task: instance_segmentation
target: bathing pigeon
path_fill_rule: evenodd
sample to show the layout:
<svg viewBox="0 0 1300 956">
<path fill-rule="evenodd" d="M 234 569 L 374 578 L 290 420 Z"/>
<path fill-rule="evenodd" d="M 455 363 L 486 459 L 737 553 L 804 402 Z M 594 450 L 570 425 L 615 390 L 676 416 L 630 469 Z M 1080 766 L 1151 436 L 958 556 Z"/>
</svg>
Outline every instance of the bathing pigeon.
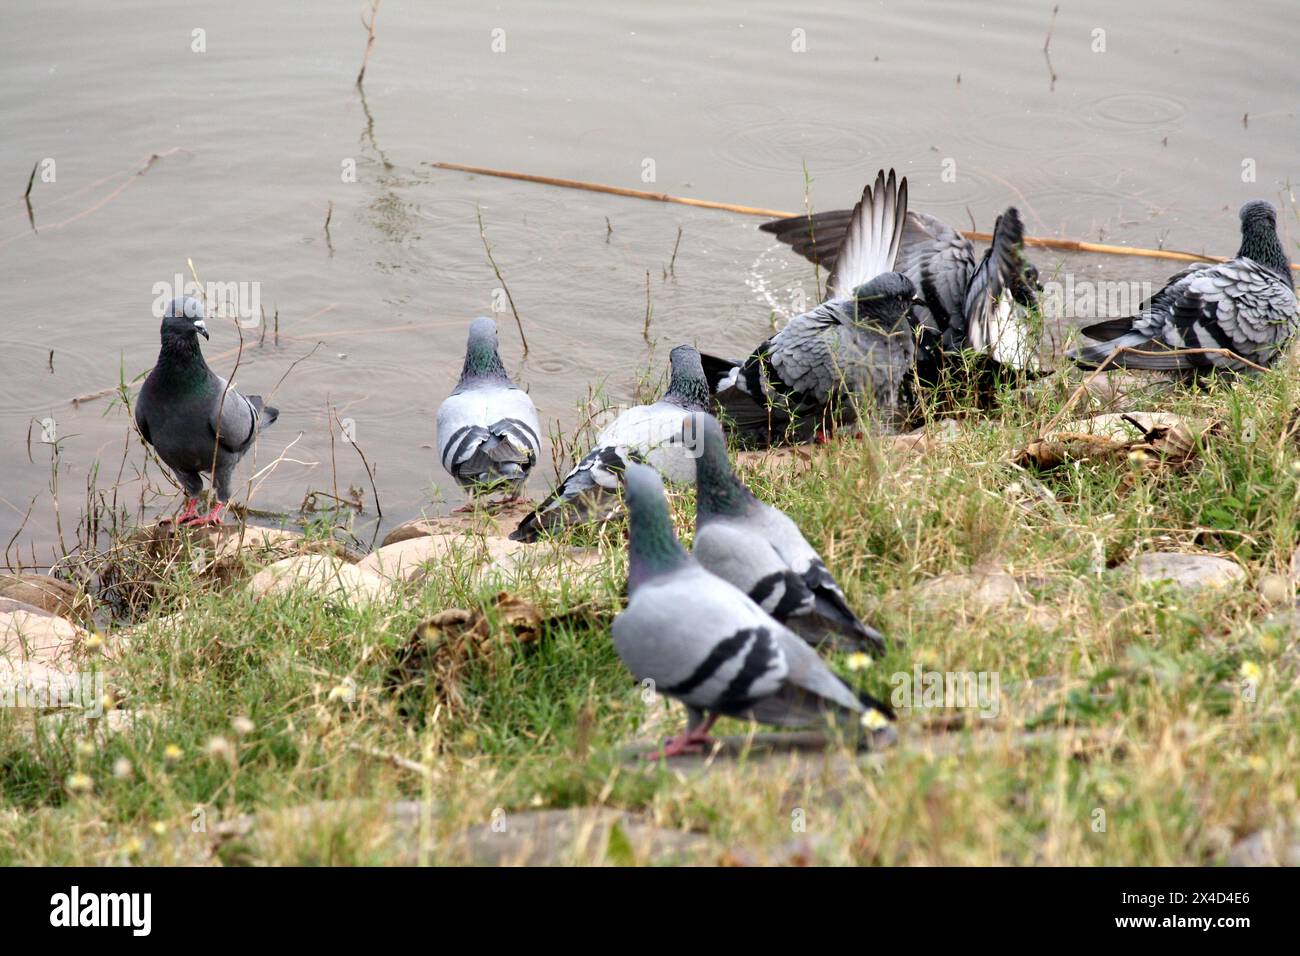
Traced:
<svg viewBox="0 0 1300 956">
<path fill-rule="evenodd" d="M 612 516 L 619 508 L 623 470 L 631 460 L 651 464 L 671 483 L 688 483 L 695 480 L 695 460 L 682 445 L 681 423 L 684 413 L 706 410 L 710 398 L 698 351 L 688 345 L 680 345 L 670 352 L 670 378 L 667 391 L 658 402 L 626 409 L 598 435 L 592 450 L 570 471 L 551 494 L 519 524 L 510 537 L 520 541 L 535 541 L 540 533 Z"/>
<path fill-rule="evenodd" d="M 908 314 L 916 292 L 913 282 L 894 270 L 906 215 L 907 181 L 897 181 L 892 169 L 887 179 L 882 171 L 850 215 L 828 284 L 828 300 L 807 313 L 795 317 L 742 362 L 701 356 L 716 400 L 742 442 L 761 445 L 786 440 L 803 440 L 866 414 L 895 424 L 899 418 L 902 385 L 914 366 L 916 349 Z"/>
<path fill-rule="evenodd" d="M 792 520 L 779 509 L 759 501 L 733 472 L 721 426 L 713 417 L 701 413 L 686 420 L 684 434 L 688 443 L 697 450 L 697 521 L 693 552 L 697 561 L 707 570 L 738 587 L 775 619 L 815 645 L 827 639 L 846 649 L 884 653 L 886 640 L 879 632 L 863 624 L 848 606 L 844 595 L 820 557 Z"/>
<path fill-rule="evenodd" d="M 474 493 L 504 490 L 508 497 L 515 497 L 541 454 L 540 429 L 536 408 L 530 397 L 510 381 L 498 353 L 496 324 L 488 317 L 478 317 L 471 323 L 463 369 L 455 390 L 440 406 L 437 415 L 437 442 L 442 464 L 457 482 Z"/>
<path fill-rule="evenodd" d="M 828 718 L 840 724 L 857 723 L 869 709 L 892 718 L 893 712 L 882 702 L 851 690 L 829 670 L 813 648 L 771 617 L 737 588 L 706 571 L 682 548 L 673 530 L 659 473 L 649 466 L 630 464 L 626 471 L 626 498 L 630 514 L 628 605 L 612 624 L 613 641 L 620 658 L 638 680 L 653 682 L 654 690 L 685 703 L 690 721 L 685 732 L 670 740 L 657 756 L 666 757 L 702 748 L 709 742 L 707 733 L 718 716 L 731 716 L 777 726 L 805 726 Z"/>
<path fill-rule="evenodd" d="M 221 513 L 230 497 L 230 481 L 235 466 L 253 444 L 259 431 L 276 421 L 279 412 L 256 395 L 243 396 L 207 366 L 198 342 L 198 335 L 209 338 L 202 304 L 193 297 L 172 300 L 165 310 L 161 328 L 161 348 L 157 363 L 144 381 L 135 405 L 135 422 L 142 437 L 173 472 L 186 494 L 185 510 L 176 518 L 180 525 L 221 524 Z M 198 499 L 203 489 L 202 474 L 210 474 L 216 501 L 207 515 L 197 514 Z"/>
<path fill-rule="evenodd" d="M 908 276 L 918 290 L 919 299 L 912 307 L 912 323 L 918 331 L 917 377 L 924 387 L 939 385 L 946 370 L 974 380 L 1004 380 L 1007 372 L 1035 372 L 1039 367 L 1033 316 L 1038 310 L 1038 272 L 1023 252 L 1024 228 L 1017 209 L 1010 207 L 995 222 L 991 244 L 981 259 L 977 260 L 973 244 L 959 232 L 931 215 L 907 209 L 894 268 Z M 852 249 L 848 227 L 856 210 L 838 210 L 765 222 L 760 227 L 811 261 L 835 270 L 839 259 Z"/>
<path fill-rule="evenodd" d="M 1282 352 L 1297 328 L 1297 302 L 1290 263 L 1277 235 L 1275 207 L 1262 200 L 1247 203 L 1240 209 L 1241 245 L 1235 258 L 1219 264 L 1198 264 L 1178 272 L 1132 316 L 1104 321 L 1084 328 L 1082 333 L 1100 342 L 1072 350 L 1067 356 L 1083 368 L 1097 368 L 1118 348 L 1136 349 L 1141 353 L 1119 352 L 1109 366 L 1172 372 L 1189 381 L 1214 371 L 1239 372 L 1251 370 L 1241 359 L 1269 367 Z M 1227 350 L 1223 352 L 1178 354 L 1183 349 Z"/>
</svg>

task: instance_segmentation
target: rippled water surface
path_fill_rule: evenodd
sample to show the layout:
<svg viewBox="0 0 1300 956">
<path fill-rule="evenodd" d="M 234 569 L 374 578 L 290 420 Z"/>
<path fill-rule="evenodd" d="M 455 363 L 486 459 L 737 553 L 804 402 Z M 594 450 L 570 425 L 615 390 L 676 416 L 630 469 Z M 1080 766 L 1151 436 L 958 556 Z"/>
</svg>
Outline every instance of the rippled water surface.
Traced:
<svg viewBox="0 0 1300 956">
<path fill-rule="evenodd" d="M 384 3 L 362 98 L 353 85 L 365 41 L 357 0 L 287 3 L 49 0 L 6 5 L 0 39 L 0 323 L 0 542 L 15 536 L 27 563 L 47 563 L 58 544 L 46 422 L 59 440 L 58 487 L 65 536 L 70 536 L 95 462 L 100 485 L 138 502 L 144 456 L 112 396 L 70 402 L 140 376 L 156 357 L 155 285 L 195 266 L 203 280 L 256 283 L 272 329 L 239 329 L 215 322 L 208 360 L 246 391 L 270 394 L 282 413 L 243 479 L 292 446 L 253 497 L 259 509 L 295 512 L 307 491 L 370 485 L 353 449 L 329 439 L 331 414 L 347 421 L 372 464 L 386 522 L 462 502 L 432 450 L 435 408 L 456 380 L 468 318 L 491 310 L 497 282 L 479 241 L 478 211 L 532 346 L 525 360 L 510 313 L 500 316 L 504 358 L 551 424 L 572 429 L 589 385 L 604 382 L 613 401 L 628 401 L 648 365 L 657 373 L 674 343 L 738 354 L 762 339 L 792 286 L 811 282 L 811 269 L 769 243 L 754 218 L 437 170 L 435 161 L 469 163 L 791 211 L 803 207 L 806 172 L 814 208 L 848 206 L 879 165 L 908 174 L 913 207 L 986 231 L 1003 206 L 1017 204 L 1031 234 L 1218 253 L 1235 251 L 1237 206 L 1260 195 L 1279 204 L 1288 250 L 1300 231 L 1288 184 L 1300 178 L 1295 66 L 1300 10 L 1286 0 L 1235 7 L 1187 1 L 1062 3 L 1045 57 L 1052 3 L 915 0 L 884 3 Z M 1043 273 L 1159 282 L 1177 263 L 1035 253 Z M 33 164 L 49 158 L 56 178 L 32 186 L 33 231 L 21 196 Z M 550 466 L 533 477 L 532 492 L 545 491 Z M 653 318 L 644 340 L 648 272 Z M 681 228 L 673 276 L 664 275 Z"/>
</svg>

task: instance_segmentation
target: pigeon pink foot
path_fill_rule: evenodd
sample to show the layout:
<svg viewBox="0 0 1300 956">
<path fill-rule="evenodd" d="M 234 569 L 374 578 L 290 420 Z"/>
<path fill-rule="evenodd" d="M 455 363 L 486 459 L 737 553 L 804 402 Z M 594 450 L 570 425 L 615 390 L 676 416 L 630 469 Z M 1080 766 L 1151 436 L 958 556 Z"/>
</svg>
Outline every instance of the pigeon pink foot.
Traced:
<svg viewBox="0 0 1300 956">
<path fill-rule="evenodd" d="M 218 526 L 222 524 L 223 520 L 223 515 L 224 503 L 218 501 L 207 515 L 200 516 L 196 515 L 185 521 L 181 522 L 189 527 Z"/>
</svg>

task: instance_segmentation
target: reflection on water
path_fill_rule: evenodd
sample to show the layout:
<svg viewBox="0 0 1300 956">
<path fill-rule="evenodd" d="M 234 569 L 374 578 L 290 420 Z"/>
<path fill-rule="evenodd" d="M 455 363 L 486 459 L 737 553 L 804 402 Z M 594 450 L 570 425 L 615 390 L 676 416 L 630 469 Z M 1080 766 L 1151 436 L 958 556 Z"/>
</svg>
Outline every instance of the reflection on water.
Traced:
<svg viewBox="0 0 1300 956">
<path fill-rule="evenodd" d="M 6 9 L 6 36 L 21 38 L 0 61 L 0 171 L 15 188 L 0 204 L 0 310 L 6 339 L 0 389 L 0 535 L 47 559 L 58 538 L 51 497 L 50 448 L 27 438 L 35 423 L 54 422 L 64 509 L 74 509 L 92 462 L 126 500 L 156 477 L 112 388 L 138 379 L 157 354 L 151 290 L 193 261 L 201 274 L 255 285 L 272 329 L 245 330 L 243 352 L 235 325 L 214 323 L 208 360 L 247 391 L 274 394 L 282 416 L 259 449 L 259 468 L 285 455 L 256 491 L 258 509 L 294 512 L 310 492 L 371 486 L 358 455 L 339 452 L 336 417 L 348 419 L 371 465 L 388 522 L 462 502 L 432 450 L 434 410 L 459 373 L 468 319 L 491 310 L 499 283 L 482 250 L 479 212 L 532 347 L 525 360 L 509 311 L 500 315 L 504 359 L 550 424 L 572 429 L 590 384 L 629 401 L 644 369 L 681 341 L 741 355 L 816 287 L 812 269 L 757 232 L 758 219 L 435 170 L 434 161 L 461 162 L 775 208 L 848 206 L 882 164 L 908 174 L 914 207 L 985 231 L 1005 205 L 1017 204 L 1034 234 L 1224 253 L 1236 248 L 1236 207 L 1260 195 L 1281 204 L 1289 249 L 1300 230 L 1287 184 L 1299 178 L 1292 59 L 1299 31 L 1292 3 L 1274 0 L 1250 17 L 1225 18 L 1217 5 L 1109 0 L 1051 14 L 1033 4 L 912 0 L 864 5 L 779 3 L 614 5 L 594 15 L 585 3 L 411 4 L 384 10 L 362 92 L 353 85 L 365 39 L 351 0 L 318 0 L 310 8 L 205 0 L 177 9 L 158 0 L 52 0 Z M 1045 279 L 1159 283 L 1178 263 L 1033 252 Z M 17 188 L 48 159 L 58 175 L 35 177 L 28 202 Z M 642 337 L 648 271 L 653 312 L 649 345 Z M 193 28 L 206 30 L 207 52 L 190 51 Z M 666 271 L 680 227 L 682 238 L 672 276 Z M 1094 52 L 1095 30 L 1105 30 L 1106 52 Z M 1050 71 L 1041 50 L 1051 22 Z"/>
</svg>

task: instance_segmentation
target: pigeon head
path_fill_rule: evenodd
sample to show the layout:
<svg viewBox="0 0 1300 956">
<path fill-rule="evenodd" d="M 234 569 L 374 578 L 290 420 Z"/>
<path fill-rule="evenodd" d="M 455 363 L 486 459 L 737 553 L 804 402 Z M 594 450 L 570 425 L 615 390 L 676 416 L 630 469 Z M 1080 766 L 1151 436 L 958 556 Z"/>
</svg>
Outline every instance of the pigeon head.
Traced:
<svg viewBox="0 0 1300 956">
<path fill-rule="evenodd" d="M 625 499 L 629 514 L 629 592 L 634 592 L 642 585 L 687 563 L 689 558 L 677 539 L 671 520 L 661 478 L 657 470 L 650 466 L 632 463 L 625 469 Z"/>
<path fill-rule="evenodd" d="M 690 345 L 679 345 L 670 352 L 670 381 L 664 399 L 677 405 L 688 411 L 705 411 L 708 406 L 710 392 L 698 351 Z"/>
<path fill-rule="evenodd" d="M 1290 263 L 1277 234 L 1275 209 L 1268 201 L 1256 200 L 1243 205 L 1240 212 L 1242 239 L 1238 256 L 1248 258 L 1265 266 L 1284 278 L 1289 285 L 1292 281 Z"/>
<path fill-rule="evenodd" d="M 505 370 L 498 353 L 497 326 L 491 318 L 480 316 L 473 320 L 470 326 L 464 365 L 461 377 L 461 383 L 473 378 L 507 379 Z"/>
<path fill-rule="evenodd" d="M 204 319 L 205 315 L 202 303 L 194 297 L 184 297 L 175 299 L 169 303 L 164 312 L 161 331 L 164 339 L 171 338 L 188 342 L 193 342 L 198 334 L 206 339 L 210 338 Z"/>
<path fill-rule="evenodd" d="M 916 297 L 916 289 L 909 277 L 897 272 L 885 272 L 854 288 L 852 296 L 856 306 L 856 315 L 859 320 L 870 320 L 887 329 L 893 329 L 907 316 Z"/>
<path fill-rule="evenodd" d="M 744 514 L 756 499 L 734 472 L 728 455 L 726 438 L 721 425 L 712 415 L 700 412 L 686 417 L 683 422 L 683 442 L 696 458 L 697 492 L 697 527 L 714 517 Z"/>
<path fill-rule="evenodd" d="M 1276 211 L 1272 204 L 1264 200 L 1254 200 L 1243 205 L 1239 213 L 1242 223 L 1265 220 L 1272 225 L 1276 225 Z"/>
</svg>

